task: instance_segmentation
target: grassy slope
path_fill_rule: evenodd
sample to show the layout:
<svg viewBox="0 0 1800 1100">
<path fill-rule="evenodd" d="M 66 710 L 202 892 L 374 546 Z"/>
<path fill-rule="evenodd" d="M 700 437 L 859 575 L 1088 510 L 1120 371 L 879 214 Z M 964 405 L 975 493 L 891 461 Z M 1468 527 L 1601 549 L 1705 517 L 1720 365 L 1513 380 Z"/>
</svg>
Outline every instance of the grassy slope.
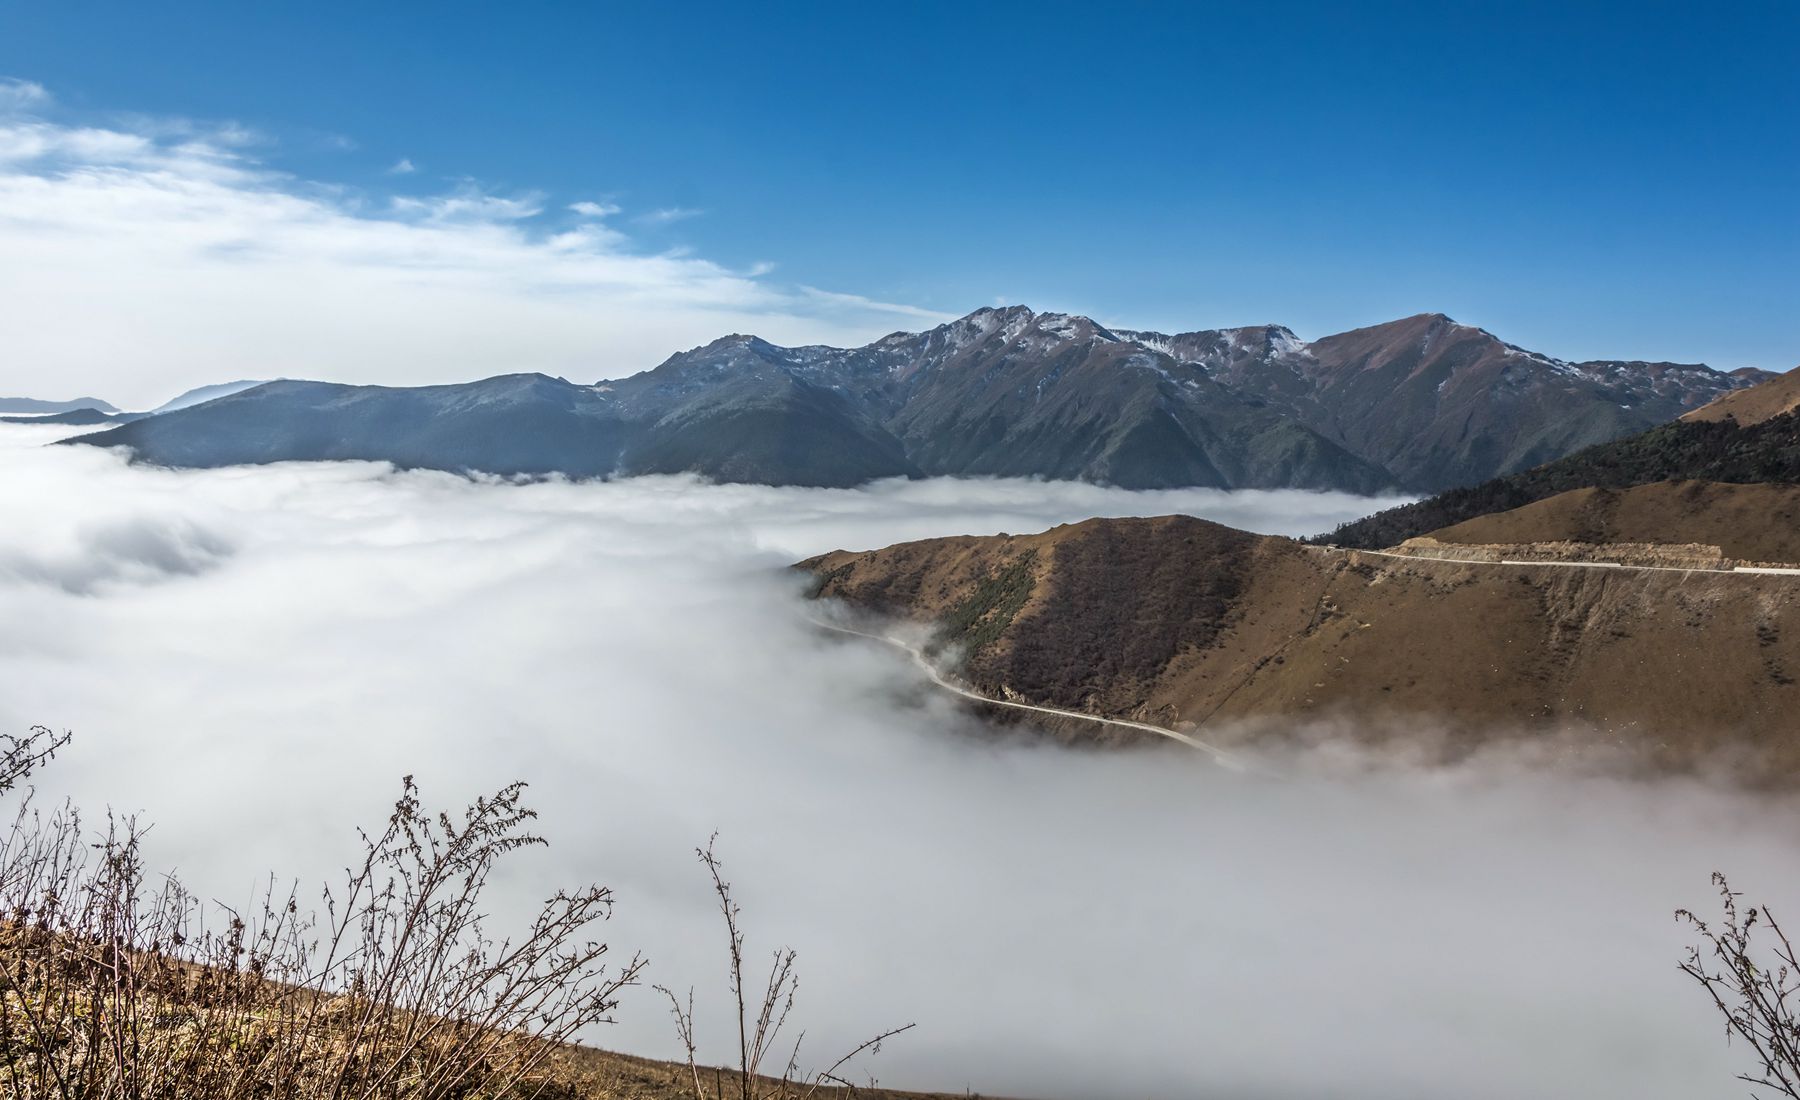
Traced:
<svg viewBox="0 0 1800 1100">
<path fill-rule="evenodd" d="M 455 1093 L 459 1100 L 665 1100 L 695 1100 L 692 1073 L 686 1063 L 666 1062 L 572 1044 L 551 1044 L 552 1049 L 517 1088 L 500 1093 L 474 1087 Z M 43 1015 L 53 992 L 38 981 L 56 938 L 23 932 L 15 922 L 0 922 L 0 964 L 14 980 L 0 994 L 0 1062 L 0 1095 L 11 1097 L 12 1070 L 30 1077 L 29 1067 L 43 1051 L 20 1009 L 21 989 Z M 162 1053 L 168 1048 L 194 1044 L 200 1015 L 220 1011 L 226 1000 L 195 992 L 196 1001 L 181 1006 L 163 1002 L 145 1005 L 148 1024 L 134 1033 L 142 1066 L 166 1066 Z M 229 1037 L 234 1046 L 263 1046 L 280 1013 L 251 996 L 231 1010 L 229 1023 L 210 1022 L 211 1035 Z M 174 969 L 186 974 L 195 991 L 248 984 L 263 990 L 294 988 L 197 965 L 170 963 Z M 821 1086 L 810 1094 L 820 1100 L 949 1100 L 948 1094 L 911 1093 L 870 1086 L 851 1088 Z M 709 1097 L 728 1096 L 738 1088 L 734 1070 L 701 1066 L 701 1081 Z M 208 1094 L 205 1082 L 176 1070 L 173 1079 L 163 1079 L 156 1091 L 183 1095 Z M 56 997 L 72 997 L 82 1005 L 77 1015 L 84 1020 L 95 1015 L 79 981 L 53 990 Z M 777 1079 L 763 1077 L 756 1094 L 773 1100 L 807 1093 L 804 1083 L 784 1094 Z M 532 1051 L 542 1048 L 543 1040 L 520 1036 L 504 1049 Z M 417 1097 L 402 1084 L 392 1093 L 396 1097 Z M 140 969 L 152 958 L 147 954 L 134 954 Z M 858 1068 L 879 1070 L 878 1061 L 861 1063 Z"/>
<path fill-rule="evenodd" d="M 1800 587 L 1786 577 L 1712 576 L 1414 562 L 1321 551 L 1290 540 L 1249 535 L 1183 516 L 1152 520 L 1094 520 L 1031 536 L 929 540 L 860 553 L 838 551 L 801 564 L 823 579 L 819 593 L 870 609 L 938 621 L 1028 552 L 1035 554 L 1032 591 L 1003 628 L 961 668 L 966 679 L 982 693 L 1201 730 L 1209 739 L 1262 738 L 1348 717 L 1357 735 L 1402 737 L 1454 753 L 1501 738 L 1585 754 L 1627 749 L 1661 768 L 1692 768 L 1721 750 L 1748 754 L 1768 776 L 1800 777 L 1800 741 L 1791 718 L 1800 695 Z"/>
<path fill-rule="evenodd" d="M 693 1100 L 694 1092 L 689 1069 L 685 1064 L 659 1061 L 585 1047 L 566 1047 L 551 1061 L 554 1078 L 578 1100 Z M 812 1095 L 817 1100 L 848 1100 L 853 1096 L 860 1100 L 950 1100 L 950 1094 L 911 1093 L 861 1085 L 852 1090 L 840 1087 L 821 1087 Z M 730 1071 L 701 1068 L 702 1083 L 709 1097 L 715 1096 L 715 1086 L 722 1081 L 724 1087 L 721 1095 L 730 1095 L 736 1086 Z M 780 1097 L 776 1081 L 765 1079 L 763 1096 Z M 957 1100 L 971 1100 L 966 1094 L 954 1094 Z"/>
<path fill-rule="evenodd" d="M 1800 409 L 1800 367 L 1764 383 L 1727 394 L 1681 417 L 1685 421 L 1714 421 L 1732 419 L 1741 426 L 1749 426 Z"/>
<path fill-rule="evenodd" d="M 1260 537 L 1187 517 L 1125 521 L 1090 520 L 1031 536 L 963 537 L 902 544 L 873 555 L 834 553 L 802 563 L 822 578 L 817 593 L 848 597 L 855 603 L 882 612 L 930 618 L 939 624 L 939 645 L 958 648 L 966 670 L 979 682 L 1005 686 L 1037 702 L 1068 709 L 1128 709 L 1143 702 L 1147 686 L 1180 650 L 1209 644 L 1240 590 L 1247 559 Z"/>
<path fill-rule="evenodd" d="M 1800 485 L 1684 481 L 1655 483 L 1622 490 L 1588 488 L 1570 491 L 1514 510 L 1482 516 L 1430 533 L 1442 542 L 1478 544 L 1572 541 L 1586 543 L 1692 543 L 1719 546 L 1726 558 L 1771 563 L 1800 563 Z"/>
</svg>

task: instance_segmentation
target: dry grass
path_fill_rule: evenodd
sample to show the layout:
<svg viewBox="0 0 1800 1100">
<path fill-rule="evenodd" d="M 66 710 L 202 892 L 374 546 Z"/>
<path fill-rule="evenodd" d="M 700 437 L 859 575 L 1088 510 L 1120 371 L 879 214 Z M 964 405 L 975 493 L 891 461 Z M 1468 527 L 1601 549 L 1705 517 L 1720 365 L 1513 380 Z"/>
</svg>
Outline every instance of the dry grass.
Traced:
<svg viewBox="0 0 1800 1100">
<path fill-rule="evenodd" d="M 694 1100 L 695 1090 L 690 1067 L 680 1062 L 666 1062 L 579 1046 L 560 1049 L 552 1055 L 545 1067 L 560 1088 L 568 1090 L 565 1095 L 591 1100 Z M 949 1095 L 897 1091 L 866 1082 L 854 1085 L 822 1084 L 813 1095 L 813 1100 L 949 1100 Z M 739 1083 L 735 1067 L 698 1066 L 699 1077 L 709 1096 L 733 1096 Z M 756 1081 L 759 1094 L 768 1097 L 797 1097 L 796 1091 L 784 1093 L 781 1079 L 763 1076 Z M 983 1100 L 978 1093 L 955 1093 L 954 1100 Z"/>
<path fill-rule="evenodd" d="M 1354 737 L 1410 759 L 1453 760 L 1488 749 L 1578 768 L 1722 772 L 1752 784 L 1800 784 L 1800 750 L 1793 715 L 1800 698 L 1800 588 L 1791 577 L 1482 565 L 1328 552 L 1281 538 L 1251 536 L 1191 518 L 1090 520 L 1036 535 L 928 540 L 859 553 L 836 552 L 800 564 L 825 580 L 819 594 L 861 610 L 939 622 L 1029 549 L 1038 555 L 1033 594 L 992 643 L 954 670 L 980 694 L 1150 722 L 1239 748 L 1289 737 Z"/>
<path fill-rule="evenodd" d="M 864 1044 L 822 1073 L 800 1074 L 796 1041 L 778 1077 L 760 1072 L 793 1004 L 793 951 L 783 949 L 754 1021 L 750 1019 L 739 916 L 710 845 L 702 852 L 728 924 L 743 1057 L 733 1070 L 699 1066 L 694 1056 L 691 991 L 682 1024 L 689 1058 L 678 1065 L 583 1048 L 571 1040 L 592 1025 L 609 1021 L 619 992 L 644 972 L 640 957 L 613 966 L 595 932 L 611 913 L 612 895 L 599 885 L 555 893 L 525 925 L 504 936 L 489 928 L 481 898 L 497 864 L 510 853 L 545 842 L 528 830 L 534 818 L 516 782 L 454 815 L 428 812 L 409 777 L 384 828 L 361 836 L 362 855 L 311 909 L 292 891 L 269 886 L 247 912 L 203 903 L 172 877 L 145 874 L 139 823 L 110 816 L 95 836 L 70 806 L 42 812 L 24 794 L 0 840 L 0 1095 L 19 1100 L 350 1100 L 477 1100 L 619 1098 L 705 1100 L 904 1095 L 849 1085 L 846 1066 L 894 1032 Z M 69 739 L 39 727 L 23 738 L 0 736 L 0 799 L 10 794 Z"/>
<path fill-rule="evenodd" d="M 363 856 L 322 899 L 318 916 L 308 915 L 294 892 L 270 888 L 248 913 L 203 904 L 172 877 L 147 877 L 141 859 L 142 830 L 134 820 L 110 818 L 95 840 L 72 808 L 41 813 L 24 800 L 0 847 L 0 1089 L 19 1098 L 238 1098 L 515 1097 L 555 1094 L 549 1056 L 583 1028 L 607 1019 L 620 989 L 636 980 L 642 960 L 608 967 L 606 946 L 590 936 L 611 911 L 611 895 L 595 885 L 551 896 L 526 926 L 502 937 L 487 928 L 480 897 L 497 863 L 509 853 L 544 841 L 527 831 L 532 817 L 517 783 L 475 803 L 458 818 L 426 812 L 409 778 L 383 831 L 363 836 Z M 8 744 L 0 787 L 11 788 L 61 743 L 44 729 Z"/>
<path fill-rule="evenodd" d="M 1741 426 L 1753 425 L 1791 412 L 1800 407 L 1800 367 L 1758 385 L 1726 394 L 1704 406 L 1683 415 L 1681 419 L 1689 422 L 1732 420 Z"/>
<path fill-rule="evenodd" d="M 1447 543 L 1534 543 L 1567 540 L 1606 548 L 1620 544 L 1712 544 L 1734 564 L 1761 563 L 1784 564 L 1800 561 L 1800 484 L 1732 484 L 1702 481 L 1672 481 L 1615 490 L 1590 488 L 1574 490 L 1509 511 L 1481 516 L 1432 533 L 1431 537 Z"/>
</svg>

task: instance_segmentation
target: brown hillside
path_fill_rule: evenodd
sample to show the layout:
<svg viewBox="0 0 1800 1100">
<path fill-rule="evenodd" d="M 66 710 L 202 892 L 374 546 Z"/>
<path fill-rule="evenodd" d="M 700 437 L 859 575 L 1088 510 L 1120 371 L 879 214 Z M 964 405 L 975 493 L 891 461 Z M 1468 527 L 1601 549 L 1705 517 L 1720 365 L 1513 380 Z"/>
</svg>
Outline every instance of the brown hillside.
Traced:
<svg viewBox="0 0 1800 1100">
<path fill-rule="evenodd" d="M 1761 775 L 1799 776 L 1800 578 L 1412 561 L 1304 546 L 1291 540 L 1250 535 L 1187 517 L 1087 521 L 1031 536 L 928 540 L 867 552 L 834 552 L 800 564 L 819 578 L 818 592 L 864 608 L 942 622 L 971 650 L 962 673 L 982 693 L 1203 732 L 1218 741 L 1297 728 L 1294 719 L 1352 719 L 1361 734 L 1417 736 L 1458 751 L 1501 736 L 1597 751 L 1624 748 L 1663 768 L 1693 768 L 1723 749 L 1750 755 Z"/>
<path fill-rule="evenodd" d="M 558 1051 L 549 1061 L 548 1077 L 561 1092 L 546 1091 L 545 1097 L 566 1097 L 570 1100 L 694 1100 L 691 1070 L 685 1063 L 660 1061 L 571 1045 Z M 851 1088 L 825 1084 L 811 1094 L 818 1100 L 969 1100 L 969 1094 L 933 1094 L 897 1091 L 867 1083 Z M 737 1084 L 731 1070 L 704 1066 L 700 1069 L 703 1086 L 709 1095 L 726 1096 Z M 760 1078 L 759 1095 L 776 1098 L 800 1096 L 807 1088 L 784 1087 L 777 1078 Z"/>
<path fill-rule="evenodd" d="M 1759 423 L 1800 408 L 1800 367 L 1749 388 L 1728 393 L 1681 417 L 1684 421 L 1715 421 L 1733 419 L 1742 427 Z"/>
<path fill-rule="evenodd" d="M 1800 563 L 1800 486 L 1785 484 L 1731 484 L 1703 481 L 1660 482 L 1621 490 L 1589 488 L 1571 491 L 1509 511 L 1486 515 L 1430 533 L 1439 542 L 1471 544 L 1507 544 L 1549 542 L 1706 544 L 1719 547 L 1726 558 L 1765 563 Z"/>
</svg>

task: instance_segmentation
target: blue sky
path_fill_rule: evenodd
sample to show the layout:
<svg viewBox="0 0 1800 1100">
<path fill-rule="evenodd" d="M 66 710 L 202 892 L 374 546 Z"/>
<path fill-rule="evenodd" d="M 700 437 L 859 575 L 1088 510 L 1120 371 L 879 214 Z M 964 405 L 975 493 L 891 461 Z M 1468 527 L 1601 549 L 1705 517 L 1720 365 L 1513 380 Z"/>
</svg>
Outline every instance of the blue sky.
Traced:
<svg viewBox="0 0 1800 1100">
<path fill-rule="evenodd" d="M 703 259 L 752 278 L 954 314 L 1000 300 L 1084 312 L 1115 323 L 1177 329 L 1280 320 L 1308 336 L 1435 309 L 1564 357 L 1658 357 L 1785 369 L 1800 357 L 1800 5 L 1547 4 L 969 5 L 676 5 L 478 4 L 136 5 L 14 0 L 0 8 L 0 73 L 46 89 L 58 124 L 124 127 L 171 119 L 235 123 L 256 135 L 243 154 L 305 188 L 344 187 L 369 208 L 396 195 L 532 196 L 543 209 L 520 232 L 554 233 L 577 200 L 604 204 L 624 252 Z"/>
</svg>

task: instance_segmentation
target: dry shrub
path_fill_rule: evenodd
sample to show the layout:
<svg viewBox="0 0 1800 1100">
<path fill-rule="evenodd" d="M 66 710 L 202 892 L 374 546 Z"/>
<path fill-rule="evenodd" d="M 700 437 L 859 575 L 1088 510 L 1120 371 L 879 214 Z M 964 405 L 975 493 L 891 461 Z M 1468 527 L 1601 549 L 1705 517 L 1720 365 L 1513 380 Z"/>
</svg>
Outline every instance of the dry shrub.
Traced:
<svg viewBox="0 0 1800 1100">
<path fill-rule="evenodd" d="M 1721 897 L 1722 916 L 1712 923 L 1683 908 L 1675 916 L 1693 927 L 1701 938 L 1679 967 L 1705 989 L 1725 1021 L 1727 1038 L 1744 1042 L 1753 1052 L 1759 1069 L 1739 1075 L 1742 1081 L 1800 1100 L 1800 980 L 1800 965 L 1794 947 L 1774 916 L 1766 907 L 1739 908 L 1739 894 L 1731 890 L 1725 876 L 1716 872 L 1711 878 Z"/>
<path fill-rule="evenodd" d="M 738 1060 L 728 1077 L 724 1070 L 714 1070 L 710 1095 L 698 1059 L 691 987 L 684 1001 L 665 986 L 654 987 L 669 1000 L 677 1034 L 684 1047 L 694 1100 L 724 1100 L 733 1094 L 740 1100 L 806 1100 L 835 1085 L 855 1094 L 856 1086 L 843 1075 L 856 1059 L 879 1052 L 884 1041 L 916 1026 L 911 1023 L 882 1032 L 844 1053 L 825 1070 L 805 1074 L 798 1068 L 804 1031 L 797 1036 L 788 1052 L 779 1077 L 764 1075 L 767 1056 L 779 1049 L 777 1043 L 791 1013 L 798 990 L 798 976 L 793 967 L 798 954 L 790 947 L 773 950 L 769 970 L 753 999 L 744 950 L 745 938 L 740 923 L 741 913 L 714 849 L 716 834 L 704 849 L 696 849 L 696 855 L 708 872 L 726 931 L 729 987 L 736 1011 Z"/>
<path fill-rule="evenodd" d="M 606 946 L 589 936 L 611 913 L 611 893 L 598 885 L 553 895 L 526 927 L 503 939 L 488 931 L 481 906 L 483 890 L 502 856 L 541 843 L 516 783 L 470 805 L 458 818 L 426 811 L 409 776 L 382 832 L 362 835 L 363 858 L 323 895 L 321 912 L 304 911 L 295 892 L 270 886 L 246 914 L 202 902 L 171 877 L 149 879 L 141 858 L 143 830 L 134 819 L 109 817 L 97 837 L 89 838 L 72 807 L 41 814 L 26 797 L 0 843 L 0 1091 L 19 1100 L 314 1098 L 458 1098 L 557 1095 L 545 1059 L 584 1027 L 607 1020 L 621 989 L 637 980 L 640 958 L 609 969 Z M 0 793 L 11 789 L 68 740 L 39 727 L 27 737 L 0 739 Z"/>
</svg>

